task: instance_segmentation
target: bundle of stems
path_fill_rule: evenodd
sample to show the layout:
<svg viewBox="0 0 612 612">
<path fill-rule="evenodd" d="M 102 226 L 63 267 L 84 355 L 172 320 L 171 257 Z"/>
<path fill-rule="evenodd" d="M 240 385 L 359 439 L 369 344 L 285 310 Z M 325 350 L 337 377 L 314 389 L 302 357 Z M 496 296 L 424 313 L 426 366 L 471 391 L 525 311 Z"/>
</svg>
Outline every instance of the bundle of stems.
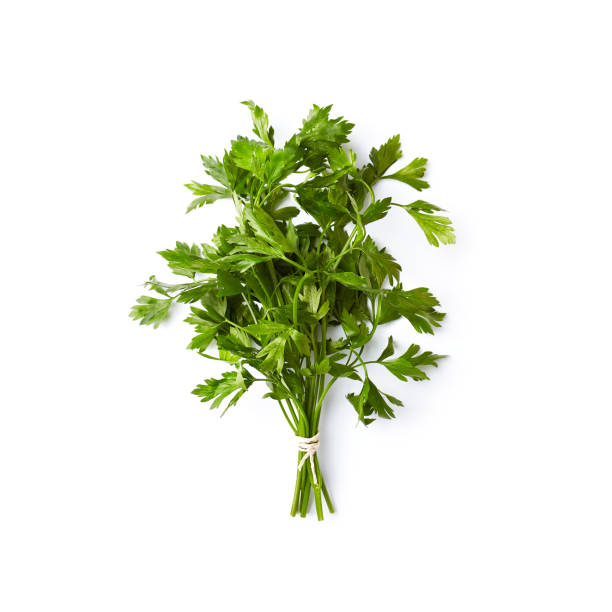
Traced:
<svg viewBox="0 0 612 612">
<path fill-rule="evenodd" d="M 377 359 L 366 360 L 363 352 L 380 325 L 403 318 L 419 333 L 433 333 L 446 315 L 438 311 L 439 302 L 426 287 L 405 290 L 400 282 L 401 265 L 369 235 L 372 224 L 386 217 L 394 207 L 403 209 L 419 226 L 432 246 L 455 243 L 451 221 L 438 213 L 443 209 L 422 200 L 400 205 L 387 198 L 377 198 L 373 189 L 380 180 L 397 180 L 420 192 L 430 186 L 423 178 L 427 160 L 420 157 L 394 172 L 388 171 L 402 156 L 399 136 L 394 136 L 378 148 L 372 148 L 367 164 L 358 167 L 355 153 L 345 146 L 353 125 L 341 117 L 330 118 L 331 108 L 314 105 L 298 132 L 277 149 L 266 112 L 249 100 L 255 139 L 238 136 L 221 158 L 202 156 L 203 168 L 216 184 L 193 182 L 186 186 L 196 195 L 187 212 L 226 198 L 235 205 L 237 226 L 219 226 L 210 244 L 176 243 L 176 247 L 159 252 L 174 273 L 187 278 L 187 282 L 168 284 L 151 275 L 145 286 L 161 297 L 141 296 L 130 313 L 135 320 L 158 327 L 177 302 L 191 305 L 187 320 L 196 330 L 188 347 L 208 359 L 226 362 L 231 368 L 219 378 L 209 378 L 192 391 L 214 409 L 226 404 L 223 413 L 240 399 L 254 382 L 265 382 L 269 388 L 265 396 L 275 400 L 298 441 L 298 468 L 290 514 L 307 516 L 312 491 L 317 517 L 323 519 L 323 499 L 330 513 L 333 507 L 316 452 L 321 414 L 329 390 L 341 377 L 360 381 L 360 391 L 346 396 L 364 426 L 377 418 L 392 418 L 401 400 L 380 390 L 371 377 L 372 366 L 382 366 L 401 380 L 427 380 L 426 366 L 436 366 L 441 357 L 412 344 L 397 357 L 392 336 Z M 214 342 L 217 353 L 209 351 Z"/>
</svg>

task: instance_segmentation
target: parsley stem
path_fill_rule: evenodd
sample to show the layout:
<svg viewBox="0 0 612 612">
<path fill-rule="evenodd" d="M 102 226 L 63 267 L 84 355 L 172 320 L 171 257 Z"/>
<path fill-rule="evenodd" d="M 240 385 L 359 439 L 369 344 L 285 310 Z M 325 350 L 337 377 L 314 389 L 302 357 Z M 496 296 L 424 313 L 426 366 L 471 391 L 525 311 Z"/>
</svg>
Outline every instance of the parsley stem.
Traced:
<svg viewBox="0 0 612 612">
<path fill-rule="evenodd" d="M 208 359 L 222 361 L 224 361 L 218 357 L 213 356 L 206 353 L 202 351 L 199 351 L 198 354 Z"/>
<path fill-rule="evenodd" d="M 296 415 L 292 405 L 289 399 L 287 399 L 286 402 L 288 411 L 289 411 L 292 417 L 293 417 L 294 423 L 298 424 L 298 418 Z"/>
<path fill-rule="evenodd" d="M 255 204 L 258 205 L 262 193 L 265 187 L 265 183 L 263 181 L 259 189 L 258 190 L 255 200 Z"/>
<path fill-rule="evenodd" d="M 324 389 L 321 395 L 318 400 L 313 417 L 316 424 L 318 426 L 320 414 L 321 413 L 322 405 L 324 399 L 331 387 L 336 381 L 339 377 L 333 377 Z"/>
<path fill-rule="evenodd" d="M 300 514 L 302 518 L 306 517 L 307 513 L 311 486 L 308 469 L 303 468 L 304 474 L 303 480 L 302 499 L 300 511 Z"/>
<path fill-rule="evenodd" d="M 318 455 L 315 455 L 314 459 L 317 472 L 317 476 L 321 485 L 321 489 L 323 496 L 325 500 L 330 513 L 334 513 L 334 508 L 324 480 L 323 475 L 322 475 L 318 458 Z"/>
<path fill-rule="evenodd" d="M 279 399 L 278 401 L 279 405 L 284 416 L 294 433 L 297 433 L 297 428 L 291 421 L 281 401 Z"/>
<path fill-rule="evenodd" d="M 331 226 L 331 222 L 326 225 L 321 234 L 319 238 L 319 240 L 317 248 L 317 255 L 321 254 L 320 253 L 320 250 L 323 243 L 323 239 L 325 236 L 328 230 Z"/>
<path fill-rule="evenodd" d="M 294 293 L 293 304 L 293 310 L 292 312 L 294 325 L 297 327 L 298 323 L 298 304 L 299 294 L 301 289 L 305 282 L 311 275 L 310 271 L 309 273 L 303 275 L 297 285 Z"/>
<path fill-rule="evenodd" d="M 329 261 L 325 267 L 326 271 L 334 261 L 339 260 L 349 251 L 349 245 L 354 237 L 358 230 L 358 226 L 356 224 L 353 230 L 340 253 Z"/>
<path fill-rule="evenodd" d="M 353 348 L 349 348 L 349 349 L 356 357 L 363 367 L 365 376 L 368 377 L 366 362 L 364 362 L 359 353 L 356 352 Z"/>
<path fill-rule="evenodd" d="M 256 267 L 252 267 L 254 275 L 258 282 L 262 290 L 266 296 L 270 305 L 272 305 L 272 299 L 270 295 L 268 293 L 264 283 L 263 282 L 259 274 L 256 269 Z"/>
<path fill-rule="evenodd" d="M 365 185 L 369 192 L 371 199 L 370 204 L 372 204 L 375 200 L 375 196 L 372 187 L 365 181 L 361 178 L 356 176 L 356 180 Z"/>
<path fill-rule="evenodd" d="M 288 258 L 283 256 L 281 259 L 286 262 L 292 265 L 305 272 L 309 273 L 311 272 L 309 269 L 302 265 Z"/>
<path fill-rule="evenodd" d="M 255 324 L 257 323 L 257 319 L 252 308 L 250 297 L 245 296 L 245 294 L 243 293 L 241 294 L 247 305 L 249 311 L 252 317 Z"/>
<path fill-rule="evenodd" d="M 297 471 L 293 500 L 290 513 L 294 517 L 297 513 L 300 506 L 300 497 L 302 489 L 303 474 L 303 470 Z M 304 453 L 300 452 L 298 454 L 298 466 Z"/>
</svg>

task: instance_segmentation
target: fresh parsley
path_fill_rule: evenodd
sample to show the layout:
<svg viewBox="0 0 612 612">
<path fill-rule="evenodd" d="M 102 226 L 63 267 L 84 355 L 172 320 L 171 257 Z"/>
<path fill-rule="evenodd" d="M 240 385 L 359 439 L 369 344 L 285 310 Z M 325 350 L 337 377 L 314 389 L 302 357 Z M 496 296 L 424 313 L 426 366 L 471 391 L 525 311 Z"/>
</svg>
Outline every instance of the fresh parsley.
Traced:
<svg viewBox="0 0 612 612">
<path fill-rule="evenodd" d="M 215 183 L 192 182 L 186 185 L 195 197 L 186 212 L 226 199 L 237 208 L 237 226 L 219 226 L 210 244 L 177 244 L 160 252 L 173 273 L 189 280 L 176 284 L 163 283 L 151 276 L 145 286 L 160 297 L 140 296 L 130 314 L 136 321 L 157 327 L 169 314 L 177 302 L 188 304 L 191 311 L 185 320 L 195 328 L 188 348 L 207 358 L 224 361 L 231 368 L 218 379 L 209 378 L 193 390 L 194 394 L 224 412 L 238 401 L 257 380 L 268 384 L 268 397 L 276 401 L 294 434 L 307 439 L 317 434 L 326 395 L 338 379 L 347 378 L 361 382 L 360 392 L 346 395 L 364 426 L 379 418 L 391 418 L 403 401 L 381 390 L 371 376 L 379 365 L 401 380 L 427 381 L 429 368 L 443 358 L 414 344 L 397 357 L 392 336 L 377 360 L 364 360 L 364 349 L 382 324 L 403 318 L 419 333 L 433 334 L 446 315 L 438 310 L 439 302 L 427 288 L 404 289 L 400 281 L 401 265 L 368 234 L 373 223 L 385 217 L 395 207 L 403 209 L 421 228 L 428 242 L 436 247 L 455 243 L 454 229 L 440 207 L 421 200 L 405 204 L 394 203 L 390 197 L 377 198 L 373 188 L 381 180 L 397 180 L 420 192 L 430 186 L 424 178 L 427 160 L 421 157 L 396 170 L 402 154 L 399 134 L 370 152 L 368 164 L 359 167 L 355 153 L 346 147 L 353 125 L 341 117 L 330 118 L 331 106 L 313 106 L 299 131 L 278 148 L 266 112 L 248 100 L 255 138 L 238 136 L 221 158 L 202 155 L 203 170 Z M 316 454 L 298 471 L 290 514 L 306 516 L 312 491 L 318 519 L 323 519 L 323 499 L 331 513 L 333 508 Z M 305 451 L 299 451 L 298 462 L 303 462 Z M 208 352 L 215 343 L 216 353 Z"/>
</svg>

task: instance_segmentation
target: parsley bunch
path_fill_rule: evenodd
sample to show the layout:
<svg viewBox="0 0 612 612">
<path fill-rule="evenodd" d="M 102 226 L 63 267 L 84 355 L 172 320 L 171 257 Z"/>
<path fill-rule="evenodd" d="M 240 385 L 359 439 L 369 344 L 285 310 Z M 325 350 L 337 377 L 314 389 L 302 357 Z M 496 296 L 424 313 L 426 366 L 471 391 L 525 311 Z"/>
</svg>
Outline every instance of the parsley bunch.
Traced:
<svg viewBox="0 0 612 612">
<path fill-rule="evenodd" d="M 206 358 L 227 362 L 231 368 L 219 378 L 209 378 L 192 391 L 215 409 L 225 403 L 224 412 L 238 401 L 257 380 L 268 384 L 267 396 L 277 402 L 293 434 L 307 439 L 317 434 L 324 401 L 332 385 L 344 377 L 361 382 L 361 391 L 346 396 L 364 426 L 379 418 L 392 418 L 401 400 L 380 390 L 372 379 L 369 365 L 380 364 L 401 380 L 428 380 L 426 369 L 443 357 L 413 345 L 396 356 L 392 336 L 376 360 L 365 360 L 362 353 L 380 325 L 404 317 L 418 333 L 433 333 L 445 316 L 437 310 L 439 302 L 427 288 L 404 289 L 400 281 L 401 265 L 369 235 L 370 225 L 386 216 L 392 207 L 402 208 L 416 221 L 433 247 L 456 242 L 450 219 L 439 214 L 442 208 L 421 200 L 399 205 L 389 197 L 377 198 L 373 187 L 381 180 L 397 180 L 420 192 L 430 186 L 423 178 L 427 160 L 421 157 L 394 171 L 389 169 L 402 157 L 399 135 L 394 136 L 378 148 L 372 148 L 367 165 L 358 166 L 355 153 L 344 146 L 354 125 L 340 117 L 330 118 L 331 107 L 314 106 L 298 131 L 280 148 L 275 147 L 274 131 L 264 110 L 247 100 L 257 139 L 238 136 L 221 158 L 201 156 L 205 171 L 215 183 L 192 182 L 186 186 L 196 195 L 186 211 L 190 212 L 224 198 L 233 201 L 237 215 L 236 227 L 219 226 L 210 244 L 176 243 L 176 247 L 159 252 L 174 273 L 188 281 L 170 285 L 151 276 L 145 285 L 161 297 L 141 296 L 131 311 L 132 318 L 157 327 L 177 302 L 191 305 L 187 322 L 194 326 L 195 334 L 188 347 Z M 334 512 L 316 454 L 304 462 L 304 451 L 300 451 L 291 514 L 306 515 L 312 490 L 318 519 L 323 519 L 323 498 L 330 512 Z M 207 352 L 214 341 L 218 353 Z M 308 220 L 297 223 L 298 216 Z"/>
</svg>

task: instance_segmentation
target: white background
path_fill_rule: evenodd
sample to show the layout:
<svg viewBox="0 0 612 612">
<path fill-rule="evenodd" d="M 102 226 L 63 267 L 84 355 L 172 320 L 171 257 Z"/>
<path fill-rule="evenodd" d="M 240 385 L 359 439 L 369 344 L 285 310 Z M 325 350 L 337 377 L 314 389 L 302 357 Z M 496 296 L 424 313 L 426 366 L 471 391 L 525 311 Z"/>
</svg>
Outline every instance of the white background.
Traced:
<svg viewBox="0 0 612 612">
<path fill-rule="evenodd" d="M 608 611 L 612 609 L 610 331 L 611 118 L 609 6 L 607 2 L 125 2 L 13 2 L 4 3 L 0 16 L 2 70 L 1 147 L 2 370 L 0 428 L 0 608 L 3 612 L 34 611 L 371 610 L 410 611 Z M 138 326 L 126 316 L 149 274 L 170 278 L 157 251 L 181 241 L 208 241 L 219 222 L 233 223 L 233 208 L 226 201 L 185 216 L 189 195 L 182 183 L 204 178 L 198 154 L 220 154 L 233 136 L 250 132 L 249 112 L 238 102 L 251 97 L 269 112 L 280 143 L 297 129 L 312 103 L 329 104 L 356 124 L 353 146 L 364 161 L 370 148 L 400 131 L 406 157 L 430 158 L 428 199 L 448 209 L 457 229 L 457 246 L 434 249 L 400 209 L 375 227 L 375 236 L 402 262 L 406 286 L 430 286 L 450 314 L 436 337 L 418 337 L 402 324 L 392 330 L 402 350 L 412 341 L 450 356 L 425 384 L 404 384 L 378 373 L 377 381 L 406 402 L 395 421 L 355 428 L 355 415 L 339 387 L 327 404 L 320 455 L 338 512 L 323 522 L 288 517 L 295 470 L 294 441 L 274 402 L 260 400 L 263 388 L 255 388 L 222 419 L 190 394 L 191 388 L 220 369 L 185 349 L 191 331 L 180 313 L 158 330 Z M 416 194 L 400 184 L 376 188 L 408 203 Z"/>
</svg>

